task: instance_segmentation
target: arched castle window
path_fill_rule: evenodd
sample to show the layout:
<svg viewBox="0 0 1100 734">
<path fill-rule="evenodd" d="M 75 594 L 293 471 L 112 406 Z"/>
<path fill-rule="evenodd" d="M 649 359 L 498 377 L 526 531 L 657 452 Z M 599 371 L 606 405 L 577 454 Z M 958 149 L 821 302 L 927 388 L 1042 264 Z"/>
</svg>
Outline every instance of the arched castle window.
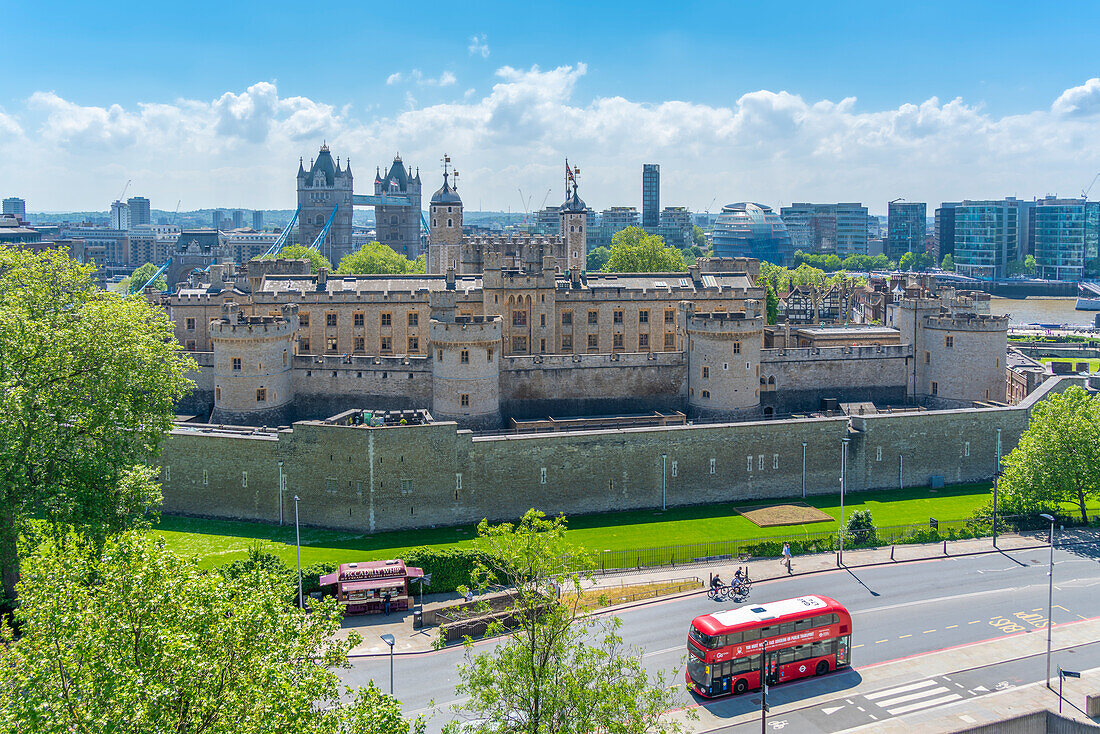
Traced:
<svg viewBox="0 0 1100 734">
<path fill-rule="evenodd" d="M 450 218 L 448 218 L 447 223 L 447 227 L 452 227 L 453 225 L 453 220 Z"/>
</svg>

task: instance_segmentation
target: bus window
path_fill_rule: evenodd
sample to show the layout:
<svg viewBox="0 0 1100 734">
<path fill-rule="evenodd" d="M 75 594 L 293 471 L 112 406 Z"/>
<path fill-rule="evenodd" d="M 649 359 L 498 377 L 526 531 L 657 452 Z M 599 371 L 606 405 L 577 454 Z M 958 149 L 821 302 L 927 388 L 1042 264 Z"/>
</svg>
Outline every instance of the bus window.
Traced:
<svg viewBox="0 0 1100 734">
<path fill-rule="evenodd" d="M 794 622 L 794 629 L 796 632 L 811 629 L 814 625 L 814 618 L 805 618 Z"/>
<path fill-rule="evenodd" d="M 731 675 L 740 675 L 760 670 L 761 658 L 759 654 L 754 656 L 747 656 L 733 660 L 731 666 Z"/>
<path fill-rule="evenodd" d="M 807 660 L 814 656 L 812 653 L 812 645 L 801 645 L 793 649 L 795 650 L 794 660 L 797 662 Z"/>
<path fill-rule="evenodd" d="M 758 629 L 747 629 L 742 632 L 743 638 L 743 642 L 747 642 L 757 640 L 761 638 L 761 634 L 762 630 Z"/>
<path fill-rule="evenodd" d="M 774 636 L 778 633 L 778 628 L 774 626 L 768 626 L 759 628 L 759 634 L 760 638 L 768 638 Z"/>
<path fill-rule="evenodd" d="M 794 622 L 786 622 L 779 625 L 779 635 L 787 635 L 793 633 L 795 630 L 795 626 Z"/>
<path fill-rule="evenodd" d="M 847 665 L 849 662 L 850 640 L 850 635 L 837 639 L 836 666 Z"/>
<path fill-rule="evenodd" d="M 793 662 L 795 661 L 795 648 L 788 648 L 778 651 L 777 663 L 781 665 Z"/>
<path fill-rule="evenodd" d="M 742 632 L 736 632 L 725 635 L 723 641 L 723 646 L 727 646 L 735 644 L 738 644 L 742 642 Z"/>
<path fill-rule="evenodd" d="M 830 625 L 832 616 L 827 614 L 825 615 L 821 615 L 813 618 L 812 623 L 814 627 L 822 627 Z"/>
<path fill-rule="evenodd" d="M 814 642 L 812 646 L 812 657 L 823 657 L 835 653 L 836 639 L 828 639 L 830 640 L 825 640 Z"/>
</svg>

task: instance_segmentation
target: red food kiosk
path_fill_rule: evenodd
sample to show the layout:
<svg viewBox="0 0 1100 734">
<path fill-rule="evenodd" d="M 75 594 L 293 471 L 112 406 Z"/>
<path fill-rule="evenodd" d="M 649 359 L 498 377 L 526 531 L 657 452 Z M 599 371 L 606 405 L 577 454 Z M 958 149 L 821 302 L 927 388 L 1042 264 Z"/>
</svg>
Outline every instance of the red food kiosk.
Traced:
<svg viewBox="0 0 1100 734">
<path fill-rule="evenodd" d="M 390 595 L 391 611 L 405 611 L 412 607 L 413 592 L 410 588 L 410 579 L 424 577 L 423 569 L 406 566 L 402 559 L 341 564 L 337 572 L 320 577 L 320 587 L 336 584 L 336 598 L 343 604 L 346 614 L 383 613 L 386 594 Z"/>
</svg>

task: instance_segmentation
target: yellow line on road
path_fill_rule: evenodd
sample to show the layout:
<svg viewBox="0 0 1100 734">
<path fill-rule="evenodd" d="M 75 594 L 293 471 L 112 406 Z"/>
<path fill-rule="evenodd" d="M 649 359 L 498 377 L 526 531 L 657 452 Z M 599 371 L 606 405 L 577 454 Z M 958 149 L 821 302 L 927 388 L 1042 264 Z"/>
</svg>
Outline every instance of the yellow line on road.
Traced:
<svg viewBox="0 0 1100 734">
<path fill-rule="evenodd" d="M 957 628 L 959 625 L 955 624 L 957 625 L 949 625 L 945 628 L 948 629 Z"/>
<path fill-rule="evenodd" d="M 923 634 L 927 634 L 936 632 L 936 630 L 934 629 L 932 630 L 927 630 L 923 632 Z"/>
<path fill-rule="evenodd" d="M 856 649 L 864 646 L 862 643 L 860 644 L 856 645 L 851 649 Z"/>
<path fill-rule="evenodd" d="M 874 643 L 875 644 L 879 644 L 884 643 L 889 641 L 886 639 L 882 639 L 884 640 L 879 640 Z"/>
<path fill-rule="evenodd" d="M 981 623 L 981 620 L 973 620 L 975 621 L 968 622 L 968 624 L 972 624 Z"/>
<path fill-rule="evenodd" d="M 910 634 L 906 634 L 908 635 L 903 635 L 899 637 L 899 639 L 903 639 L 908 638 L 913 636 Z"/>
</svg>

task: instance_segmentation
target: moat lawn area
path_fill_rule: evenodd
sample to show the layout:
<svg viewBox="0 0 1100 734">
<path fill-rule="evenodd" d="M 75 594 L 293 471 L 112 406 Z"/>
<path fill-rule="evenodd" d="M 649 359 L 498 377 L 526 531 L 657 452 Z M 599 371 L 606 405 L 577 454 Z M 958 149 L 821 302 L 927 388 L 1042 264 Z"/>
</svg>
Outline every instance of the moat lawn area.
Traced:
<svg viewBox="0 0 1100 734">
<path fill-rule="evenodd" d="M 840 513 L 840 494 L 809 497 L 805 502 L 833 517 L 832 521 L 780 527 L 758 527 L 733 508 L 760 501 L 690 507 L 575 516 L 569 518 L 570 539 L 593 550 L 625 550 L 726 540 L 775 537 L 795 539 L 806 534 L 837 530 Z M 164 538 L 170 549 L 180 554 L 198 557 L 203 566 L 218 565 L 245 557 L 250 546 L 258 543 L 292 565 L 295 560 L 295 535 L 293 523 L 280 527 L 269 524 L 163 516 L 151 532 Z M 928 522 L 932 516 L 941 521 L 966 519 L 991 498 L 990 483 L 955 485 L 936 490 L 927 488 L 851 493 L 845 497 L 845 517 L 860 509 L 870 510 L 876 526 L 883 527 Z M 422 545 L 445 547 L 470 544 L 475 534 L 475 525 L 457 527 L 365 534 L 302 527 L 302 565 L 323 561 L 344 562 L 399 557 L 404 549 Z M 308 510 L 303 506 L 303 516 L 308 518 Z"/>
</svg>

